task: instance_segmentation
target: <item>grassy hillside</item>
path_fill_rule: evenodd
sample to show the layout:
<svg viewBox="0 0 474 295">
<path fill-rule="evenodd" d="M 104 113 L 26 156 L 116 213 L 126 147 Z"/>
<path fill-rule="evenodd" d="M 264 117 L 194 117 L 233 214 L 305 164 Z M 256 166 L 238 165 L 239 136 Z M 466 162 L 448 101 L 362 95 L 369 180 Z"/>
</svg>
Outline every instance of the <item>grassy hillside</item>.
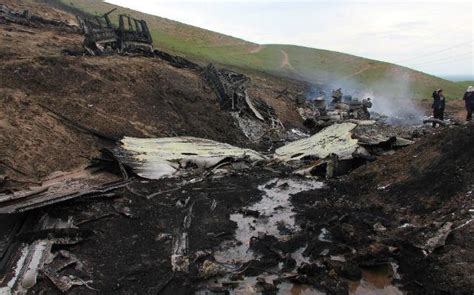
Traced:
<svg viewBox="0 0 474 295">
<path fill-rule="evenodd" d="M 462 88 L 463 86 L 465 90 L 466 89 L 470 86 L 474 86 L 474 81 L 460 81 L 456 83 L 462 85 Z"/>
<path fill-rule="evenodd" d="M 363 58 L 338 52 L 288 45 L 261 45 L 177 22 L 156 16 L 146 14 L 124 8 L 119 8 L 111 15 L 114 20 L 117 14 L 126 13 L 146 20 L 152 32 L 155 47 L 173 54 L 181 55 L 196 61 L 205 63 L 211 62 L 240 69 L 249 72 L 263 72 L 286 77 L 296 78 L 312 82 L 359 91 L 371 91 L 376 95 L 381 93 L 396 96 L 407 96 L 417 99 L 430 98 L 433 89 L 444 88 L 448 98 L 459 98 L 462 94 L 465 88 L 460 84 L 407 68 L 388 63 Z M 100 0 L 58 0 L 65 4 L 91 14 L 101 14 L 117 6 L 105 3 Z"/>
</svg>

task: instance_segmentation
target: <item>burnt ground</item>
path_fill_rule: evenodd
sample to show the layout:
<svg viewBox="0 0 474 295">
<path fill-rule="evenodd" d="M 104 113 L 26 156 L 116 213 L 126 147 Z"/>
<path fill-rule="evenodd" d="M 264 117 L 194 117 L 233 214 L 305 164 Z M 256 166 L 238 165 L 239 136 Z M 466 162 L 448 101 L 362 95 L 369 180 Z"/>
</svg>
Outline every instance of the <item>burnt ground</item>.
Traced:
<svg viewBox="0 0 474 295">
<path fill-rule="evenodd" d="M 443 131 L 425 138 L 419 142 L 390 156 L 382 157 L 353 171 L 350 175 L 333 181 L 327 189 L 322 191 L 300 193 L 292 198 L 298 212 L 297 219 L 304 225 L 306 234 L 312 237 L 305 252 L 313 258 L 325 260 L 319 254 L 326 248 L 330 249 L 329 255 L 344 255 L 349 262 L 363 267 L 393 262 L 398 263 L 403 289 L 415 294 L 425 293 L 432 294 L 470 294 L 474 288 L 472 257 L 473 257 L 472 234 L 474 227 L 472 223 L 463 225 L 472 218 L 473 193 L 474 165 L 472 155 L 474 151 L 474 130 L 471 125 Z M 434 236 L 440 227 L 447 222 L 454 223 L 453 230 L 448 237 L 444 248 L 442 245 L 426 256 L 423 252 L 423 246 L 430 237 Z M 330 232 L 332 242 L 322 242 L 316 238 L 324 227 Z"/>
<path fill-rule="evenodd" d="M 293 231 L 283 240 L 270 235 L 258 235 L 250 239 L 250 250 L 260 255 L 237 270 L 229 271 L 234 282 L 245 282 L 247 277 L 266 276 L 277 269 L 282 278 L 273 281 L 278 288 L 284 282 L 311 287 L 329 294 L 360 294 L 355 291 L 368 270 L 372 272 L 392 264 L 398 267 L 376 291 L 388 293 L 393 283 L 400 290 L 409 294 L 470 294 L 473 288 L 472 243 L 473 224 L 465 222 L 472 220 L 473 163 L 471 158 L 474 130 L 471 125 L 441 130 L 392 155 L 383 156 L 343 177 L 329 181 L 324 188 L 295 194 L 291 199 L 301 231 Z M 90 288 L 83 286 L 74 287 L 69 293 L 172 294 L 192 294 L 220 275 L 208 277 L 202 269 L 205 260 L 215 261 L 213 256 L 227 240 L 232 242 L 237 223 L 230 220 L 230 214 L 241 212 L 258 217 L 258 213 L 241 209 L 259 201 L 262 195 L 259 186 L 274 178 L 288 179 L 288 171 L 284 166 L 246 168 L 204 178 L 173 179 L 157 181 L 135 179 L 129 187 L 100 198 L 79 200 L 48 208 L 43 211 L 52 216 L 64 219 L 72 217 L 81 230 L 92 233 L 86 238 L 74 246 L 56 246 L 55 251 L 66 249 L 75 255 L 83 265 L 80 270 L 65 268 L 64 273 L 75 272 L 83 279 L 91 279 Z M 172 257 L 175 240 L 183 226 L 185 216 L 191 216 L 187 254 L 191 261 L 188 273 L 172 270 Z M 446 222 L 454 223 L 446 239 L 432 248 L 424 247 Z M 56 287 L 41 274 L 38 282 L 31 293 L 57 292 Z M 292 254 L 302 248 L 307 262 L 297 266 Z M 209 289 L 215 294 L 222 294 L 222 289 Z"/>
<path fill-rule="evenodd" d="M 79 224 L 80 229 L 94 232 L 91 236 L 75 246 L 65 248 L 78 257 L 84 265 L 81 274 L 85 280 L 88 275 L 93 281 L 92 287 L 101 293 L 119 294 L 177 294 L 192 293 L 195 287 L 195 282 L 200 280 L 199 274 L 195 268 L 198 263 L 193 263 L 189 274 L 172 273 L 170 258 L 176 231 L 183 227 L 183 220 L 191 208 L 191 226 L 188 234 L 190 254 L 214 250 L 225 240 L 231 239 L 236 226 L 229 218 L 229 214 L 248 204 L 259 200 L 261 194 L 256 187 L 277 174 L 259 169 L 255 169 L 221 178 L 210 177 L 201 182 L 190 184 L 188 179 L 178 183 L 174 180 L 152 181 L 138 179 L 131 184 L 129 190 L 116 191 L 113 197 L 89 201 L 73 202 L 46 210 L 50 215 L 66 219 L 72 216 Z M 55 287 L 47 278 L 42 277 L 32 291 L 33 294 L 44 292 L 58 292 Z M 83 286 L 71 290 L 71 294 L 82 294 L 91 290 Z M 163 192 L 151 198 L 146 197 L 158 192 Z"/>
<path fill-rule="evenodd" d="M 473 180 L 473 128 L 469 126 L 442 129 L 410 146 L 359 168 L 347 176 L 330 181 L 324 189 L 296 194 L 292 199 L 302 231 L 282 242 L 269 235 L 252 239 L 251 248 L 263 256 L 246 264 L 242 276 L 257 276 L 281 263 L 286 270 L 297 272 L 289 281 L 313 286 L 330 294 L 350 292 L 352 282 L 360 280 L 364 269 L 383 266 L 390 262 L 396 263 L 401 277 L 394 280 L 405 291 L 415 294 L 471 294 L 473 289 L 473 223 L 461 226 L 471 219 Z M 101 147 L 114 145 L 114 140 L 122 136 L 155 137 L 182 135 L 202 137 L 242 146 L 259 148 L 247 141 L 228 113 L 221 111 L 216 96 L 197 71 L 176 68 L 161 59 L 139 56 L 107 56 L 103 57 L 65 56 L 63 50 L 80 50 L 82 38 L 79 34 L 50 27 L 32 27 L 0 22 L 0 175 L 5 176 L 11 188 L 37 183 L 54 171 L 69 171 L 88 164 Z M 194 183 L 188 179 L 153 181 L 136 179 L 126 188 L 96 199 L 83 199 L 47 208 L 30 214 L 44 213 L 65 219 L 71 215 L 88 237 L 75 246 L 55 246 L 54 251 L 66 249 L 81 261 L 82 267 L 64 269 L 65 273 L 74 272 L 83 279 L 90 279 L 89 286 L 76 286 L 69 293 L 170 294 L 192 293 L 206 279 L 196 269 L 204 259 L 225 241 L 232 240 L 236 225 L 228 216 L 259 200 L 261 192 L 256 188 L 271 178 L 288 176 L 282 167 L 265 168 L 253 167 L 221 178 L 213 177 Z M 286 128 L 302 126 L 294 106 L 296 97 L 308 87 L 304 82 L 282 79 L 253 73 L 249 93 L 273 106 Z M 173 272 L 171 266 L 172 243 L 191 208 L 192 221 L 189 231 L 189 253 L 192 258 L 189 274 Z M 29 9 L 40 15 L 73 23 L 75 19 L 69 14 L 34 1 L 9 1 L 1 1 L 17 9 Z M 454 224 L 445 244 L 423 254 L 423 246 L 447 221 Z M 42 273 L 31 293 L 60 293 L 50 281 Z M 303 255 L 312 261 L 297 269 L 288 255 L 304 246 Z M 1 227 L 13 225 L 20 216 L 3 217 Z M 323 227 L 329 234 L 323 241 L 319 238 Z M 330 256 L 342 256 L 346 262 L 333 260 Z M 147 195 L 163 192 L 150 199 Z"/>
</svg>

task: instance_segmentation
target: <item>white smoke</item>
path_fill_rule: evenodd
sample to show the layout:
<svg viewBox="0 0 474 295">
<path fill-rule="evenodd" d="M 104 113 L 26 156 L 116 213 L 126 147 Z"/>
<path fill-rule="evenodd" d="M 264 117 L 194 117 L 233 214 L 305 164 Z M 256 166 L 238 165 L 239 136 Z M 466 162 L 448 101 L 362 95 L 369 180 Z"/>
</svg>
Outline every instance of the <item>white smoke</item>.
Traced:
<svg viewBox="0 0 474 295">
<path fill-rule="evenodd" d="M 387 74 L 387 75 L 376 80 L 364 95 L 373 98 L 373 106 L 372 111 L 387 116 L 389 122 L 400 124 L 421 124 L 424 116 L 424 113 L 416 103 L 414 96 L 412 93 L 411 82 L 410 76 L 406 73 L 400 73 L 395 77 L 392 72 Z"/>
<path fill-rule="evenodd" d="M 394 124 L 421 124 L 424 117 L 424 113 L 416 103 L 412 90 L 411 81 L 409 74 L 398 71 L 394 68 L 393 71 L 389 71 L 369 84 L 364 84 L 357 81 L 345 78 L 332 80 L 330 84 L 317 90 L 313 90 L 311 95 L 315 97 L 321 92 L 325 94 L 326 98 L 330 97 L 332 90 L 341 88 L 344 95 L 349 95 L 360 100 L 368 98 L 372 98 L 373 106 L 370 111 L 387 117 L 387 122 Z"/>
</svg>

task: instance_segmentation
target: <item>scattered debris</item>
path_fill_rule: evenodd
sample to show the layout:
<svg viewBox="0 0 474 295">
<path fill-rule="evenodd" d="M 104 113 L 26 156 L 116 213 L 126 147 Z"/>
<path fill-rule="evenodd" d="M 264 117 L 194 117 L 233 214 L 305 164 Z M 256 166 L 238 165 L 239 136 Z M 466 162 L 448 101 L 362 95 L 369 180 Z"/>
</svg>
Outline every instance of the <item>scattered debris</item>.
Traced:
<svg viewBox="0 0 474 295">
<path fill-rule="evenodd" d="M 421 247 L 426 250 L 429 253 L 433 252 L 436 249 L 442 246 L 444 246 L 446 240 L 448 236 L 451 232 L 452 230 L 453 224 L 452 222 L 448 222 L 441 226 L 438 230 L 432 237 L 427 240 L 425 245 Z"/>
<path fill-rule="evenodd" d="M 249 78 L 244 75 L 228 70 L 218 70 L 213 64 L 209 64 L 204 71 L 204 76 L 208 82 L 212 85 L 218 96 L 222 109 L 233 111 L 241 111 L 247 108 L 246 103 L 245 84 L 249 82 Z"/>
<path fill-rule="evenodd" d="M 38 275 L 40 271 L 50 271 L 49 273 L 52 277 L 53 273 L 52 266 L 45 268 L 45 267 L 53 257 L 52 250 L 53 245 L 58 244 L 64 244 L 68 245 L 78 243 L 80 240 L 53 239 L 47 235 L 40 238 L 29 241 L 18 241 L 11 245 L 10 255 L 1 259 L 6 261 L 7 271 L 4 276 L 4 279 L 0 281 L 0 294 L 24 294 L 36 284 Z M 33 229 L 32 234 L 36 231 L 47 231 L 51 232 L 57 230 L 74 229 L 72 218 L 66 222 L 59 219 L 52 218 L 45 214 L 40 219 Z M 61 286 L 61 289 L 68 289 L 73 286 L 68 286 L 58 282 Z M 56 269 L 58 272 L 60 269 Z"/>
<path fill-rule="evenodd" d="M 78 181 L 74 183 L 64 183 L 63 186 L 60 185 L 36 191 L 16 192 L 18 193 L 0 195 L 0 214 L 10 214 L 23 212 L 78 198 L 82 197 L 86 197 L 104 194 L 124 187 L 128 184 L 128 181 L 117 181 L 97 186 L 88 186 Z"/>
<path fill-rule="evenodd" d="M 90 289 L 93 289 L 88 286 L 88 282 L 85 281 L 73 275 L 68 275 L 62 274 L 63 270 L 69 267 L 74 266 L 77 268 L 81 268 L 82 264 L 76 256 L 65 250 L 59 250 L 53 257 L 51 262 L 47 262 L 45 266 L 41 269 L 41 273 L 45 275 L 55 286 L 58 290 L 64 293 L 68 292 L 73 286 L 82 286 L 84 285 Z"/>
<path fill-rule="evenodd" d="M 172 270 L 175 272 L 188 272 L 190 263 L 190 260 L 188 256 L 189 243 L 188 238 L 188 232 L 191 225 L 192 219 L 192 215 L 194 203 L 189 206 L 189 208 L 183 220 L 182 227 L 176 230 L 173 240 L 173 248 L 171 258 Z"/>
<path fill-rule="evenodd" d="M 448 125 L 448 123 L 443 120 L 433 118 L 423 119 L 423 124 L 427 124 L 434 123 L 438 124 L 444 127 Z"/>
<path fill-rule="evenodd" d="M 199 65 L 191 61 L 180 56 L 175 56 L 157 49 L 154 49 L 153 52 L 155 56 L 160 58 L 166 61 L 176 68 L 186 68 L 201 71 L 202 67 Z"/>
<path fill-rule="evenodd" d="M 85 47 L 91 55 L 116 54 L 136 55 L 142 63 L 155 56 L 182 70 L 172 70 L 194 76 L 205 94 L 210 92 L 196 74 L 200 73 L 216 93 L 223 111 L 231 113 L 233 119 L 224 115 L 248 137 L 246 144 L 263 143 L 268 154 L 278 147 L 273 157 L 211 140 L 189 137 L 157 138 L 143 139 L 124 137 L 121 146 L 116 146 L 118 138 L 100 132 L 99 126 L 77 123 L 66 115 L 43 106 L 63 126 L 73 127 L 71 132 L 87 133 L 107 147 L 82 177 L 60 177 L 21 191 L 12 190 L 0 195 L 0 217 L 0 293 L 90 293 L 90 291 L 120 293 L 170 293 L 193 292 L 201 284 L 213 293 L 241 292 L 334 294 L 384 292 L 401 293 L 396 284 L 402 283 L 409 293 L 452 293 L 451 285 L 464 287 L 459 293 L 468 293 L 473 283 L 459 273 L 472 273 L 466 258 L 471 256 L 472 206 L 472 172 L 468 148 L 472 146 L 472 134 L 453 125 L 449 131 L 458 133 L 444 137 L 426 138 L 414 144 L 416 139 L 429 133 L 421 126 L 392 126 L 368 111 L 372 101 L 352 98 L 337 90 L 332 95 L 332 104 L 324 95 L 308 102 L 302 92 L 283 87 L 281 91 L 272 91 L 279 99 L 288 97 L 300 103 L 300 113 L 309 129 L 285 130 L 274 109 L 249 90 L 250 77 L 210 65 L 206 69 L 184 58 L 153 49 L 146 22 L 120 14 L 118 28 L 111 24 L 108 12 L 103 17 L 82 20 L 82 27 L 86 34 Z M 28 12 L 7 11 L 2 4 L 0 8 L 0 24 L 21 24 L 32 29 L 14 29 L 33 37 L 41 32 L 40 28 L 55 28 L 62 33 L 78 29 L 62 23 L 34 17 Z M 183 134 L 191 129 L 147 130 L 140 125 L 146 134 Z M 324 183 L 297 176 L 332 178 L 346 173 L 357 166 L 361 168 L 354 173 Z M 13 170 L 25 177 L 29 174 L 7 159 L 1 168 Z M 89 113 L 100 108 L 100 103 L 89 100 L 84 102 Z M 93 79 L 79 89 L 98 86 L 108 79 Z M 19 69 L 14 62 L 11 70 L 26 76 L 35 74 Z M 8 180 L 1 169 L 0 182 Z M 84 57 L 75 60 L 107 60 Z M 216 138 L 204 131 L 199 136 Z M 107 74 L 100 66 L 99 76 Z M 374 160 L 383 154 L 382 161 Z M 399 164 L 403 169 L 393 170 Z M 441 251 L 435 250 L 447 244 Z"/>
<path fill-rule="evenodd" d="M 213 64 L 209 64 L 204 70 L 203 74 L 205 78 L 215 91 L 220 101 L 221 109 L 233 112 L 237 123 L 244 133 L 251 141 L 256 142 L 259 140 L 271 130 L 282 130 L 283 126 L 276 114 L 274 109 L 262 100 L 257 98 L 250 97 L 246 91 L 247 85 L 251 79 L 246 76 L 226 69 L 217 69 Z"/>
<path fill-rule="evenodd" d="M 304 123 L 306 127 L 314 129 L 323 128 L 338 122 L 353 120 L 370 120 L 370 114 L 368 110 L 372 107 L 372 103 L 371 98 L 364 99 L 360 101 L 358 98 L 354 98 L 350 95 L 343 95 L 341 88 L 333 91 L 331 96 L 332 100 L 325 95 L 325 93 L 321 93 L 322 95 L 310 99 L 306 99 L 300 103 L 298 110 L 305 123 Z"/>
</svg>

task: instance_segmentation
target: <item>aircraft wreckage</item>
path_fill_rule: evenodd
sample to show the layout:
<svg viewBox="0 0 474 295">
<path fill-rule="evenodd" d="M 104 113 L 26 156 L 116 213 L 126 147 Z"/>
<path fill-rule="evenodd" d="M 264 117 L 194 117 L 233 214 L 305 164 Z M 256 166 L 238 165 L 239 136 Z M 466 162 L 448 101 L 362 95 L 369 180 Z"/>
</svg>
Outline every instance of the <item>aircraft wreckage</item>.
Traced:
<svg viewBox="0 0 474 295">
<path fill-rule="evenodd" d="M 12 194 L 0 194 L 0 213 L 6 214 L 26 211 L 77 198 L 82 198 L 106 193 L 126 186 L 129 179 L 129 171 L 140 177 L 150 179 L 156 179 L 172 177 L 180 177 L 191 174 L 207 173 L 218 170 L 222 171 L 236 169 L 241 169 L 250 165 L 262 165 L 266 163 L 282 163 L 296 169 L 295 173 L 302 174 L 301 169 L 311 167 L 314 173 L 304 173 L 305 176 L 316 176 L 330 177 L 348 172 L 351 166 L 360 165 L 362 161 L 371 160 L 374 148 L 387 150 L 412 144 L 412 141 L 400 138 L 377 135 L 373 136 L 364 131 L 365 126 L 359 126 L 354 123 L 336 123 L 310 137 L 291 142 L 275 150 L 274 154 L 262 154 L 251 149 L 240 148 L 227 144 L 206 139 L 189 137 L 149 138 L 140 138 L 124 137 L 119 143 L 117 147 L 111 150 L 103 149 L 103 157 L 97 163 L 106 163 L 115 167 L 123 179 L 106 182 L 98 175 L 89 173 L 76 178 L 76 181 L 65 184 L 61 182 L 47 182 L 42 186 L 28 191 L 16 192 Z M 341 167 L 335 175 L 326 175 L 327 163 L 335 164 Z M 80 180 L 87 177 L 89 185 Z M 323 174 L 315 173 L 323 168 Z M 342 166 L 342 162 L 351 164 Z"/>
<path fill-rule="evenodd" d="M 91 55 L 99 55 L 105 53 L 109 50 L 119 52 L 134 51 L 152 52 L 152 43 L 153 41 L 147 23 L 143 20 L 135 19 L 128 15 L 122 14 L 118 15 L 118 26 L 116 29 L 113 25 L 109 15 L 117 9 L 114 9 L 100 16 L 90 17 L 84 18 L 78 17 L 79 24 L 85 36 L 84 47 Z"/>
<path fill-rule="evenodd" d="M 98 292 L 92 287 L 94 279 L 88 266 L 69 248 L 94 235 L 100 235 L 83 226 L 118 216 L 128 221 L 118 225 L 138 224 L 132 234 L 124 233 L 119 246 L 130 246 L 133 253 L 141 242 L 134 231 L 148 221 L 154 230 L 159 229 L 159 234 L 154 234 L 152 246 L 146 245 L 147 249 L 169 243 L 171 251 L 168 262 L 170 277 L 150 293 L 160 293 L 179 272 L 205 282 L 203 289 L 220 291 L 236 288 L 244 275 L 262 290 L 272 285 L 257 275 L 261 269 L 271 270 L 270 278 L 285 288 L 285 282 L 302 280 L 305 276 L 295 275 L 296 270 L 303 274 L 312 271 L 304 252 L 312 250 L 310 245 L 287 245 L 291 235 L 300 233 L 301 227 L 295 220 L 289 196 L 302 192 L 324 188 L 322 180 L 344 174 L 377 156 L 414 143 L 395 130 L 367 117 L 359 102 L 336 105 L 337 112 L 322 112 L 325 108 L 318 106 L 318 115 L 312 114 L 312 118 L 321 129 L 312 135 L 299 132 L 299 140 L 290 141 L 283 138 L 279 146 L 263 152 L 196 137 L 137 138 L 123 137 L 97 157 L 86 169 L 67 175 L 59 175 L 27 190 L 0 194 L 0 214 L 13 219 L 25 214 L 0 246 L 2 256 L 0 294 L 25 293 L 34 288 L 40 277 L 46 278 L 58 291 L 65 293 L 75 286 Z M 118 28 L 114 28 L 109 17 L 110 12 L 101 17 L 81 20 L 85 36 L 84 46 L 90 55 L 101 55 L 110 50 L 115 52 L 152 51 L 151 55 L 167 60 L 171 65 L 198 71 L 215 93 L 223 111 L 232 113 L 237 125 L 251 142 L 258 142 L 269 129 L 285 130 L 273 108 L 258 97 L 251 97 L 246 90 L 251 79 L 242 74 L 210 65 L 203 67 L 185 59 L 152 49 L 152 42 L 146 23 L 120 14 Z M 416 243 L 429 254 L 443 244 L 454 225 L 448 222 L 433 233 Z M 193 238 L 202 234 L 206 240 L 219 241 L 233 235 L 228 215 L 236 227 L 235 242 L 223 241 L 216 251 L 194 251 Z M 60 23 L 49 24 L 23 13 L 17 13 L 0 9 L 0 15 L 9 22 L 26 21 L 31 25 L 64 25 Z M 105 292 L 116 292 L 139 272 L 144 264 L 139 260 L 136 265 L 128 265 L 127 273 L 117 279 L 117 290 L 99 290 Z M 317 254 L 326 258 L 325 263 L 345 263 L 345 257 L 332 253 L 327 248 Z M 331 234 L 324 226 L 311 242 L 331 244 Z M 146 218 L 133 211 L 134 203 L 142 202 Z M 226 212 L 221 226 L 211 220 L 222 211 Z M 372 225 L 379 232 L 387 230 L 380 221 Z M 149 262 L 148 253 L 138 253 Z M 215 194 L 225 194 L 224 200 L 217 198 Z M 192 232 L 205 227 L 206 233 Z M 57 212 L 63 213 L 67 218 L 56 217 Z M 151 272 L 157 272 L 155 265 L 150 265 Z M 178 220 L 177 224 L 167 223 L 174 218 Z M 236 206 L 231 203 L 232 198 L 238 199 Z M 315 200 L 305 205 L 315 207 Z M 250 189 L 248 183 L 252 183 L 257 189 Z M 157 216 L 166 219 L 156 223 Z M 391 274 L 397 275 L 395 265 Z M 203 215 L 214 215 L 209 220 Z M 85 211 L 78 203 L 88 207 Z M 337 220 L 347 218 L 346 213 Z M 84 132 L 91 131 L 81 127 Z"/>
<path fill-rule="evenodd" d="M 78 173 L 66 178 L 53 179 L 36 188 L 30 190 L 0 195 L 0 214 L 12 214 L 22 212 L 31 212 L 35 209 L 81 200 L 89 202 L 97 198 L 114 198 L 115 192 L 125 189 L 135 193 L 131 185 L 141 179 L 155 180 L 173 177 L 185 179 L 190 183 L 198 183 L 210 178 L 216 178 L 237 173 L 245 173 L 257 166 L 272 170 L 270 167 L 287 166 L 296 174 L 323 179 L 347 172 L 340 169 L 341 163 L 354 161 L 370 156 L 368 147 L 381 145 L 385 148 L 394 148 L 386 146 L 394 139 L 378 137 L 368 144 L 354 137 L 360 127 L 354 123 L 343 123 L 330 126 L 310 137 L 289 143 L 265 155 L 250 149 L 240 148 L 227 144 L 205 139 L 191 137 L 141 138 L 124 137 L 116 147 L 110 150 L 104 149 L 101 155 L 87 171 Z M 27 245 L 18 240 L 18 234 L 11 239 L 9 246 L 11 252 L 5 262 L 14 272 L 7 275 L 8 280 L 0 284 L 0 290 L 7 292 L 24 292 L 35 285 L 39 272 L 48 277 L 59 290 L 65 292 L 77 284 L 89 288 L 89 280 L 82 270 L 80 277 L 61 274 L 62 264 L 82 265 L 80 261 L 72 254 L 64 250 L 54 251 L 52 245 L 73 245 L 86 238 L 91 233 L 80 229 L 77 225 L 92 219 L 118 214 L 130 217 L 134 215 L 126 205 L 115 205 L 110 213 L 102 213 L 98 217 L 84 216 L 84 221 L 78 220 L 64 222 L 44 215 L 36 227 L 25 227 L 22 234 L 25 239 L 30 239 L 35 242 Z M 187 272 L 194 256 L 190 256 L 188 241 L 193 206 L 187 198 L 181 205 L 189 211 L 184 218 L 182 225 L 173 236 L 173 253 L 171 259 L 172 267 L 175 272 Z M 277 207 L 283 213 L 265 228 L 274 228 L 273 233 L 278 234 L 278 218 L 286 216 L 287 222 L 291 222 L 291 210 L 282 208 L 289 206 L 288 193 L 284 186 L 284 182 L 273 180 L 260 188 L 267 194 L 262 201 L 262 206 L 270 208 L 268 214 Z M 219 263 L 209 260 L 203 265 L 203 276 L 207 277 L 227 272 L 220 263 L 237 263 L 226 258 L 229 251 L 243 254 L 233 258 L 240 259 L 240 263 L 249 263 L 252 258 L 244 254 L 250 241 L 246 241 L 240 246 L 233 246 L 221 253 L 214 253 Z M 307 183 L 301 180 L 292 180 L 293 193 L 322 187 L 322 182 Z M 166 190 L 162 190 L 144 195 L 148 200 L 180 190 L 180 185 Z M 261 209 L 258 203 L 243 209 L 242 222 L 247 222 L 245 216 Z M 247 239 L 254 234 L 250 233 L 241 239 Z"/>
</svg>

